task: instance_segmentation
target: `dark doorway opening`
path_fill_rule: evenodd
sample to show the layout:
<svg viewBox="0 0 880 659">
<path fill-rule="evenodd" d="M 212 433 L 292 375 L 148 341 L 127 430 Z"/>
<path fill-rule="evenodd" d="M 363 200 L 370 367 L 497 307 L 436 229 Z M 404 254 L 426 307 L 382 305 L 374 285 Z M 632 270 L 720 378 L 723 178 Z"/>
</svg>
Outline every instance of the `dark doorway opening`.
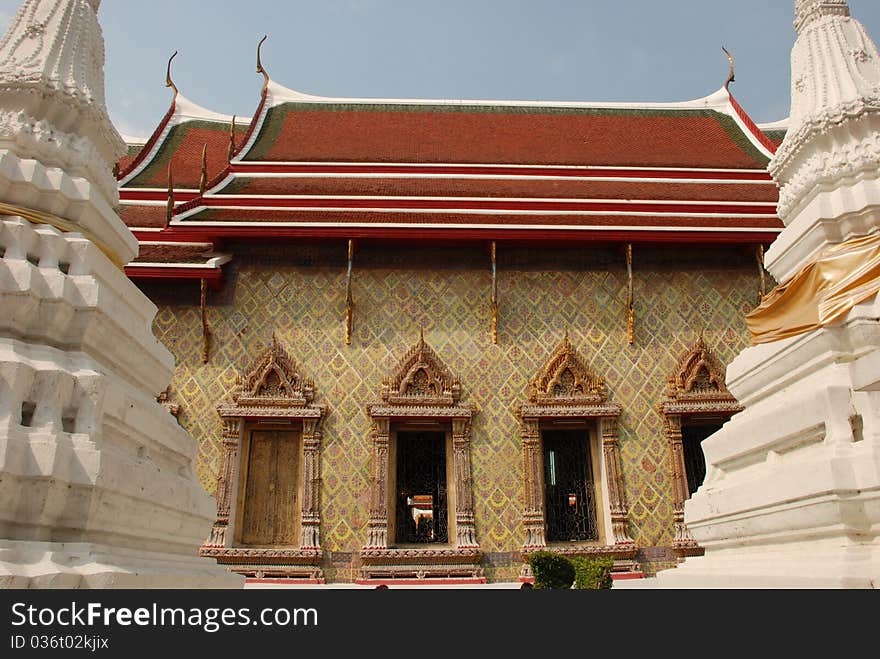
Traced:
<svg viewBox="0 0 880 659">
<path fill-rule="evenodd" d="M 579 541 L 598 540 L 597 512 L 588 434 L 587 430 L 544 430 L 542 434 L 545 483 L 545 505 L 548 542 Z"/>
<path fill-rule="evenodd" d="M 446 478 L 446 438 L 444 432 L 398 432 L 397 437 L 397 472 L 396 543 L 401 544 L 430 543 L 448 543 L 447 483 Z"/>
<path fill-rule="evenodd" d="M 684 417 L 682 421 L 682 438 L 683 452 L 688 489 L 688 497 L 692 496 L 704 481 L 706 473 L 706 463 L 701 444 L 703 440 L 720 429 L 723 424 L 721 421 L 714 422 L 704 421 L 690 421 Z"/>
</svg>

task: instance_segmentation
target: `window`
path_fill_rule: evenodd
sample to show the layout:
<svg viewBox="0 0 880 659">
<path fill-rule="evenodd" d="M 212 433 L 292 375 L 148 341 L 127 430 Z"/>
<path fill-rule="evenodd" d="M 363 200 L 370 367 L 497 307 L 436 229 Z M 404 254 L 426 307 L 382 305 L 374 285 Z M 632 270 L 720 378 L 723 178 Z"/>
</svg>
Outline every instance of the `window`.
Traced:
<svg viewBox="0 0 880 659">
<path fill-rule="evenodd" d="M 525 537 L 522 549 L 523 558 L 535 550 L 546 550 L 568 555 L 609 556 L 614 557 L 616 569 L 636 569 L 636 547 L 627 530 L 628 509 L 622 485 L 617 427 L 620 406 L 608 399 L 603 380 L 592 374 L 566 335 L 545 365 L 529 384 L 528 403 L 519 407 L 523 448 L 524 503 L 523 522 Z M 529 577 L 528 565 L 524 565 L 522 577 Z"/>
<path fill-rule="evenodd" d="M 233 571 L 249 576 L 265 577 L 276 576 L 322 583 L 319 502 L 321 425 L 326 409 L 313 403 L 314 384 L 299 374 L 295 363 L 273 334 L 272 342 L 246 373 L 240 377 L 231 402 L 220 405 L 218 411 L 223 421 L 222 456 L 216 494 L 217 516 L 209 538 L 200 549 L 199 555 L 213 558 Z"/>
<path fill-rule="evenodd" d="M 367 406 L 373 423 L 372 438 L 373 451 L 368 542 L 361 551 L 361 582 L 404 578 L 485 581 L 480 563 L 482 555 L 476 540 L 470 456 L 470 429 L 474 406 L 460 402 L 461 386 L 421 336 L 419 342 L 409 350 L 381 390 L 381 401 Z"/>
<path fill-rule="evenodd" d="M 689 498 L 703 483 L 706 473 L 706 463 L 702 447 L 702 441 L 721 428 L 724 422 L 712 423 L 701 421 L 692 421 L 684 416 L 681 430 L 684 461 L 688 495 Z"/>
<path fill-rule="evenodd" d="M 407 544 L 448 543 L 448 518 L 446 434 L 441 432 L 398 432 L 396 446 L 396 545 Z"/>
<path fill-rule="evenodd" d="M 673 549 L 680 557 L 701 555 L 703 550 L 692 537 L 684 521 L 684 503 L 703 484 L 707 470 L 702 444 L 703 440 L 720 428 L 727 419 L 743 408 L 724 385 L 725 370 L 706 346 L 701 334 L 694 346 L 683 356 L 675 372 L 669 377 L 666 397 L 660 407 L 664 420 L 665 432 L 669 443 L 673 470 Z"/>
<path fill-rule="evenodd" d="M 542 432 L 543 455 L 544 459 L 545 505 L 548 542 L 583 541 L 595 541 L 599 539 L 599 528 L 593 466 L 590 458 L 589 435 L 586 431 L 558 430 L 546 430 Z"/>
</svg>

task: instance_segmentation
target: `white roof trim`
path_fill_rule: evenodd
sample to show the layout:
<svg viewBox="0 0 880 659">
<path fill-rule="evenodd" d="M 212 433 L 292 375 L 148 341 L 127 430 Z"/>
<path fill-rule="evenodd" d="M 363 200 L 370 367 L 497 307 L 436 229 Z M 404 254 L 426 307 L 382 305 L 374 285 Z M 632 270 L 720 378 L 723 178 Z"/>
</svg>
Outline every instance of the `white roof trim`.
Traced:
<svg viewBox="0 0 880 659">
<path fill-rule="evenodd" d="M 775 213 L 750 213 L 746 214 L 728 213 L 696 212 L 628 211 L 624 209 L 611 211 L 607 210 L 565 210 L 543 209 L 533 210 L 513 209 L 433 208 L 418 209 L 386 207 L 357 208 L 345 207 L 285 207 L 269 206 L 265 207 L 213 206 L 209 207 L 199 206 L 180 214 L 171 221 L 173 226 L 215 225 L 220 226 L 226 225 L 235 226 L 239 224 L 246 225 L 281 225 L 285 223 L 252 221 L 248 222 L 226 222 L 200 221 L 188 223 L 182 221 L 203 210 L 218 210 L 284 212 L 359 213 L 400 213 L 413 215 L 428 214 L 457 215 L 499 215 L 510 216 L 514 215 L 595 216 L 673 217 L 718 218 L 779 219 Z M 345 223 L 346 226 L 359 226 L 355 223 Z M 369 226 L 377 226 L 373 223 Z"/>
<path fill-rule="evenodd" d="M 214 254 L 205 256 L 211 256 L 205 263 L 184 263 L 132 262 L 125 265 L 129 268 L 133 267 L 176 268 L 211 268 L 218 269 L 233 258 L 230 254 Z"/>
<path fill-rule="evenodd" d="M 757 127 L 763 131 L 774 130 L 787 130 L 789 126 L 790 118 L 786 118 L 782 119 L 775 122 L 757 123 Z"/>
<path fill-rule="evenodd" d="M 777 202 L 761 201 L 688 200 L 684 199 L 658 200 L 647 198 L 620 198 L 522 197 L 428 196 L 372 195 L 217 195 L 214 199 L 234 200 L 247 199 L 256 199 L 268 201 L 277 200 L 326 200 L 346 201 L 353 200 L 382 202 L 383 201 L 438 201 L 530 203 L 534 204 L 549 203 L 567 203 L 589 205 L 598 204 L 640 205 L 644 204 L 706 206 L 728 205 L 739 206 L 775 206 Z M 235 205 L 211 206 L 205 208 L 233 208 L 244 210 L 254 207 Z M 270 206 L 270 208 L 285 209 L 288 207 Z"/>
<path fill-rule="evenodd" d="M 188 120 L 204 120 L 227 124 L 231 123 L 233 116 L 215 112 L 201 106 L 182 95 L 178 93 L 176 101 L 175 116 L 178 120 L 178 123 Z M 236 120 L 240 119 L 244 122 L 249 122 L 250 118 L 240 117 L 236 116 Z"/>
<path fill-rule="evenodd" d="M 728 96 L 724 87 L 705 97 L 683 102 L 647 103 L 616 102 L 541 101 L 493 100 L 406 99 L 326 97 L 307 94 L 288 88 L 274 81 L 269 81 L 267 107 L 290 102 L 373 104 L 439 105 L 454 106 L 488 106 L 580 108 L 613 109 L 703 109 L 726 109 Z"/>
<path fill-rule="evenodd" d="M 648 231 L 681 232 L 685 231 L 698 232 L 752 233 L 780 233 L 782 228 L 734 227 L 715 227 L 648 225 L 552 225 L 483 224 L 433 224 L 411 223 L 384 223 L 380 225 L 371 223 L 307 222 L 300 223 L 290 222 L 274 222 L 267 225 L 274 227 L 293 227 L 338 228 L 347 227 L 362 228 L 455 229 L 518 229 L 541 231 L 575 230 L 592 231 Z M 203 222 L 181 223 L 173 222 L 172 225 L 210 227 L 238 227 L 253 226 L 255 223 L 231 222 Z"/>
</svg>

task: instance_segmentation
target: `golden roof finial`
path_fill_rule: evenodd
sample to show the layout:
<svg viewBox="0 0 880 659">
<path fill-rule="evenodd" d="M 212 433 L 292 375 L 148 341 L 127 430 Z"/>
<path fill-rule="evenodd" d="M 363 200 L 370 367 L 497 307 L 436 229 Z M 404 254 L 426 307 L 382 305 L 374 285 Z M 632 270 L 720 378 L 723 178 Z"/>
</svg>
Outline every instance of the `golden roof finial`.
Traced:
<svg viewBox="0 0 880 659">
<path fill-rule="evenodd" d="M 229 135 L 229 143 L 227 157 L 228 162 L 231 162 L 232 158 L 234 157 L 236 145 L 235 144 L 235 127 L 236 115 L 233 115 L 230 126 Z"/>
<path fill-rule="evenodd" d="M 200 194 L 204 194 L 206 189 L 207 179 L 207 142 L 203 148 L 202 154 L 201 167 L 201 173 L 199 187 Z"/>
<path fill-rule="evenodd" d="M 167 64 L 166 77 L 166 82 L 165 86 L 174 90 L 174 98 L 176 98 L 179 92 L 177 87 L 173 81 L 171 75 L 171 62 L 177 55 L 179 51 L 175 51 L 173 55 L 169 59 Z"/>
<path fill-rule="evenodd" d="M 735 82 L 734 71 L 734 61 L 732 56 L 728 50 L 722 45 L 722 49 L 727 56 L 729 63 L 729 75 L 727 80 L 725 83 L 724 88 L 729 91 L 729 87 L 730 83 Z"/>
<path fill-rule="evenodd" d="M 165 223 L 166 227 L 170 225 L 172 219 L 174 208 L 174 192 L 173 183 L 172 162 L 169 162 L 168 169 L 168 186 L 167 191 L 166 214 L 166 219 Z"/>
<path fill-rule="evenodd" d="M 265 80 L 263 90 L 267 89 L 270 80 L 269 76 L 267 72 L 263 66 L 261 60 L 261 48 L 263 44 L 267 39 L 267 35 L 265 35 L 260 41 L 257 48 L 257 73 L 261 73 L 264 77 Z"/>
<path fill-rule="evenodd" d="M 420 334 L 419 345 L 421 349 L 425 346 L 424 333 L 424 329 L 422 324 L 421 323 L 419 327 Z"/>
</svg>

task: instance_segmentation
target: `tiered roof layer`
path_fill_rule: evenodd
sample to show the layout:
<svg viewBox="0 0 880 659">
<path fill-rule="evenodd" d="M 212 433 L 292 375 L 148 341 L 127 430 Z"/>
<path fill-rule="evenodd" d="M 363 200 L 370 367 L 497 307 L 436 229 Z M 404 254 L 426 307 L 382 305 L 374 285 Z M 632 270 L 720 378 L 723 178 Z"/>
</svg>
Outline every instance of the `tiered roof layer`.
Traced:
<svg viewBox="0 0 880 659">
<path fill-rule="evenodd" d="M 178 96 L 162 123 L 136 154 L 121 162 L 119 179 L 123 219 L 149 247 L 129 269 L 132 276 L 220 276 L 206 271 L 226 239 L 361 239 L 634 242 L 755 244 L 771 242 L 782 226 L 776 215 L 777 188 L 765 169 L 785 131 L 783 122 L 759 129 L 725 88 L 697 101 L 662 104 L 618 104 L 349 99 L 331 99 L 302 94 L 268 81 L 253 120 L 236 124 L 234 157 L 228 160 L 231 117 L 210 112 Z M 167 214 L 169 164 L 174 188 L 174 211 L 169 223 Z M 198 188 L 204 174 L 209 182 L 204 193 Z M 203 174 L 202 151 L 207 148 L 207 168 Z"/>
</svg>

